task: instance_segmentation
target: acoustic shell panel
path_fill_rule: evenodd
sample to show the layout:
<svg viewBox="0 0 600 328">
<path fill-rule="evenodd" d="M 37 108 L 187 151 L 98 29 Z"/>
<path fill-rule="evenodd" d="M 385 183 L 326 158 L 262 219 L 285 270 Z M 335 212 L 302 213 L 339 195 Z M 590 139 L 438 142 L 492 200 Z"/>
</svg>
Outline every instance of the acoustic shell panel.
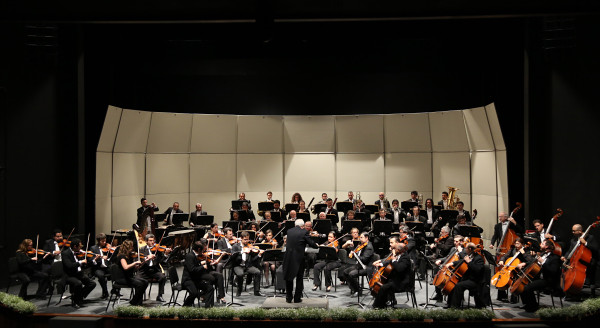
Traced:
<svg viewBox="0 0 600 328">
<path fill-rule="evenodd" d="M 146 151 L 151 117 L 152 113 L 148 112 L 124 109 L 122 113 L 114 149 L 114 152 L 131 153 L 145 153 Z"/>
<path fill-rule="evenodd" d="M 483 107 L 473 109 L 463 110 L 464 119 L 465 119 L 467 135 L 471 151 L 493 151 L 495 148 L 487 117 L 486 109 Z"/>
<path fill-rule="evenodd" d="M 285 199 L 282 198 L 283 192 L 282 190 L 265 189 L 260 191 L 249 191 L 239 190 L 237 196 L 240 192 L 244 192 L 246 196 L 246 199 L 251 201 L 252 210 L 254 211 L 255 215 L 257 215 L 258 207 L 257 203 L 266 200 L 266 191 L 272 191 L 274 195 L 273 200 L 280 200 L 283 209 L 283 204 L 285 203 Z M 238 199 L 238 197 L 231 199 Z M 231 206 L 231 204 L 228 205 Z"/>
<path fill-rule="evenodd" d="M 375 191 L 363 191 L 359 189 L 356 190 L 361 192 L 361 198 L 364 203 L 368 205 L 373 205 L 379 198 L 378 199 L 379 192 L 383 192 L 383 190 Z M 385 195 L 391 205 L 391 203 L 393 199 L 393 195 L 392 197 L 391 194 L 385 194 Z M 346 196 L 342 198 L 346 199 Z"/>
<path fill-rule="evenodd" d="M 191 153 L 219 153 L 236 154 L 237 132 L 237 115 L 220 115 L 194 114 L 192 120 Z"/>
<path fill-rule="evenodd" d="M 417 114 L 393 114 L 384 116 L 385 148 L 385 153 L 412 152 L 431 152 L 431 140 L 429 128 L 429 117 L 427 113 L 419 113 Z"/>
<path fill-rule="evenodd" d="M 446 152 L 469 151 L 469 146 L 465 129 L 465 125 L 462 111 L 447 111 L 445 112 L 441 112 L 429 113 L 429 117 L 432 145 L 432 150 L 435 152 Z"/>
<path fill-rule="evenodd" d="M 137 210 L 141 205 L 140 200 L 143 195 L 134 195 L 114 197 L 112 199 L 112 230 L 123 229 L 130 230 L 133 224 L 137 222 Z M 162 204 L 158 204 L 159 206 Z"/>
<path fill-rule="evenodd" d="M 491 151 L 492 152 L 473 152 L 471 155 L 471 175 L 472 193 L 481 195 L 496 196 L 497 191 L 496 184 L 496 165 L 495 152 Z"/>
<path fill-rule="evenodd" d="M 145 194 L 145 154 L 127 153 L 114 153 L 113 158 L 112 187 L 112 196 L 115 197 L 121 196 L 140 195 Z"/>
<path fill-rule="evenodd" d="M 476 224 L 484 229 L 483 236 L 481 236 L 485 239 L 489 239 L 493 236 L 494 226 L 497 221 L 497 196 L 481 195 L 472 195 L 472 207 L 469 208 L 472 214 L 472 209 L 477 209 L 478 214 L 474 224 Z"/>
<path fill-rule="evenodd" d="M 199 203 L 203 205 L 203 211 L 206 211 L 208 215 L 214 215 L 214 221 L 220 225 L 222 221 L 229 220 L 228 210 L 231 206 L 231 201 L 238 198 L 236 192 L 208 192 L 206 193 L 190 193 L 190 206 L 183 210 L 189 213 L 195 210 L 195 204 Z"/>
<path fill-rule="evenodd" d="M 236 189 L 236 165 L 237 163 L 235 154 L 190 154 L 190 192 L 194 193 L 211 192 L 228 192 L 235 193 Z"/>
<path fill-rule="evenodd" d="M 112 196 L 112 180 L 111 178 L 113 174 L 112 170 L 113 160 L 113 154 L 109 153 L 97 152 L 96 155 L 96 194 L 95 192 L 96 197 L 100 197 L 104 198 Z"/>
<path fill-rule="evenodd" d="M 335 190 L 335 154 L 286 154 L 284 158 L 285 167 L 284 171 L 285 185 L 285 190 L 293 192 L 296 190 L 310 191 L 331 190 Z"/>
<path fill-rule="evenodd" d="M 186 153 L 190 152 L 190 144 L 192 124 L 192 114 L 168 113 L 152 113 L 152 114 L 147 151 L 149 153 Z"/>
<path fill-rule="evenodd" d="M 146 154 L 146 194 L 174 194 L 189 193 L 190 188 L 189 169 L 189 154 Z"/>
<path fill-rule="evenodd" d="M 95 231 L 112 231 L 112 197 L 95 197 Z"/>
<path fill-rule="evenodd" d="M 262 153 L 271 154 L 283 152 L 283 116 L 238 116 L 238 132 L 237 153 Z"/>
<path fill-rule="evenodd" d="M 460 189 L 458 192 L 460 198 L 462 198 L 461 194 L 470 194 L 470 157 L 468 152 L 457 152 L 455 153 L 433 153 L 433 179 L 434 199 L 440 200 L 442 191 L 448 191 L 448 186 Z"/>
<path fill-rule="evenodd" d="M 360 190 L 361 192 L 375 192 L 384 191 L 384 158 L 383 154 L 338 154 L 336 160 L 336 169 L 337 183 L 336 190 Z"/>
<path fill-rule="evenodd" d="M 407 199 L 410 197 L 410 191 L 415 190 L 421 192 L 432 192 L 432 153 L 385 153 L 385 188 L 388 193 L 390 192 L 409 191 Z"/>
<path fill-rule="evenodd" d="M 496 150 L 506 150 L 505 144 L 499 122 L 495 108 L 495 106 L 493 103 L 486 106 L 485 107 L 490 128 Z"/>
<path fill-rule="evenodd" d="M 501 208 L 508 209 L 508 190 L 507 167 L 507 162 L 506 151 L 505 150 L 501 151 L 495 151 L 496 159 L 496 164 L 497 188 L 498 188 L 497 193 L 498 197 L 502 197 L 505 202 Z"/>
<path fill-rule="evenodd" d="M 283 154 L 237 154 L 237 190 L 241 192 L 266 192 L 266 190 L 283 190 Z"/>
<path fill-rule="evenodd" d="M 97 151 L 102 152 L 112 152 L 114 147 L 120 120 L 121 118 L 122 109 L 114 106 L 109 106 L 106 114 L 104 123 L 98 144 Z"/>
<path fill-rule="evenodd" d="M 383 115 L 354 115 L 352 116 L 336 116 L 335 121 L 337 153 L 383 153 L 384 149 L 383 142 Z"/>
<path fill-rule="evenodd" d="M 185 213 L 189 213 L 190 204 L 189 201 L 189 193 L 165 194 L 160 194 L 147 194 L 146 197 L 149 202 L 154 202 L 158 205 L 160 214 L 161 213 L 165 212 L 169 207 L 173 206 L 173 202 L 178 202 L 181 210 Z"/>
<path fill-rule="evenodd" d="M 333 153 L 335 150 L 335 121 L 333 116 L 284 116 L 283 122 L 284 124 L 284 153 Z"/>
</svg>

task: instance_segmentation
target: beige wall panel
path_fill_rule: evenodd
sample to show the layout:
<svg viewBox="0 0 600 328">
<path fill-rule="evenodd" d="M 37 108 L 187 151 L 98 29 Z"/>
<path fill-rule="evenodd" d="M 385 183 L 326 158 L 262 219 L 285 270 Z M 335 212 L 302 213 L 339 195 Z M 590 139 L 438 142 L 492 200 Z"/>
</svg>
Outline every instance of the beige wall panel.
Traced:
<svg viewBox="0 0 600 328">
<path fill-rule="evenodd" d="M 231 206 L 231 201 L 238 198 L 236 192 L 217 192 L 215 193 L 190 193 L 190 204 L 189 208 L 185 209 L 188 213 L 195 210 L 195 204 L 200 202 L 203 206 L 203 210 L 207 212 L 208 215 L 214 215 L 216 222 L 221 226 L 221 222 L 229 218 L 229 209 Z"/>
<path fill-rule="evenodd" d="M 237 153 L 282 153 L 283 149 L 283 116 L 260 116 L 238 116 L 238 134 Z"/>
<path fill-rule="evenodd" d="M 283 190 L 283 154 L 237 154 L 237 191 L 266 193 L 269 190 Z"/>
<path fill-rule="evenodd" d="M 143 195 L 145 192 L 145 154 L 115 153 L 113 156 L 112 197 L 136 195 Z"/>
<path fill-rule="evenodd" d="M 333 153 L 335 150 L 335 122 L 333 116 L 284 116 L 283 125 L 284 123 L 284 153 Z"/>
<path fill-rule="evenodd" d="M 413 190 L 422 191 L 432 191 L 432 157 L 431 153 L 385 153 L 385 170 L 386 190 L 391 191 L 409 191 Z"/>
<path fill-rule="evenodd" d="M 383 115 L 356 115 L 352 116 L 335 116 L 336 124 L 336 131 L 337 153 L 383 153 L 384 149 L 383 134 Z"/>
<path fill-rule="evenodd" d="M 286 191 L 303 190 L 311 190 L 318 193 L 321 190 L 335 190 L 335 154 L 287 154 L 285 157 L 285 185 Z"/>
<path fill-rule="evenodd" d="M 473 206 L 470 208 L 468 208 L 471 213 L 473 208 L 477 209 L 478 214 L 475 223 L 484 229 L 483 236 L 484 239 L 490 239 L 493 235 L 493 228 L 497 221 L 497 197 L 493 196 L 483 195 L 473 195 Z"/>
<path fill-rule="evenodd" d="M 162 113 L 154 112 L 152 115 L 147 151 L 149 153 L 186 153 L 190 152 L 190 144 L 192 125 L 192 114 L 170 113 Z"/>
<path fill-rule="evenodd" d="M 336 164 L 336 190 L 358 190 L 362 192 L 377 192 L 385 190 L 384 183 L 384 158 L 383 154 L 338 154 Z"/>
<path fill-rule="evenodd" d="M 471 171 L 472 193 L 481 195 L 496 196 L 497 191 L 496 184 L 496 167 L 495 152 L 491 151 L 492 152 L 473 152 L 471 155 Z"/>
<path fill-rule="evenodd" d="M 108 106 L 106 114 L 105 119 L 98 144 L 97 151 L 108 152 L 112 152 L 114 147 L 117 133 L 119 127 L 119 123 L 121 118 L 122 109 L 117 107 L 112 106 Z"/>
<path fill-rule="evenodd" d="M 191 145 L 191 153 L 236 153 L 237 131 L 237 115 L 221 115 L 193 114 L 193 119 Z"/>
<path fill-rule="evenodd" d="M 496 159 L 497 181 L 497 195 L 503 197 L 508 201 L 508 190 L 507 167 L 507 162 L 506 151 L 496 151 L 495 154 Z"/>
<path fill-rule="evenodd" d="M 190 204 L 189 197 L 189 193 L 179 193 L 177 194 L 147 194 L 146 197 L 149 202 L 154 202 L 159 207 L 160 213 L 162 213 L 172 206 L 174 202 L 178 202 L 180 205 L 180 209 L 184 211 L 185 213 L 189 213 Z"/>
<path fill-rule="evenodd" d="M 365 204 L 375 204 L 375 202 L 379 199 L 378 197 L 379 191 L 364 191 L 360 190 L 361 194 L 361 198 Z M 387 194 L 386 192 L 386 197 L 390 203 L 390 205 L 393 199 L 393 198 L 392 194 Z"/>
<path fill-rule="evenodd" d="M 146 154 L 146 194 L 172 194 L 189 193 L 190 188 L 189 171 L 189 154 Z"/>
<path fill-rule="evenodd" d="M 503 211 L 509 213 L 510 213 L 509 205 L 508 203 L 508 199 L 503 197 L 498 197 L 498 201 L 497 204 L 498 208 L 498 212 Z"/>
<path fill-rule="evenodd" d="M 494 145 L 490 128 L 488 123 L 486 111 L 484 107 L 463 110 L 464 117 L 467 129 L 468 140 L 471 151 L 490 151 L 494 150 Z"/>
<path fill-rule="evenodd" d="M 141 207 L 140 200 L 143 196 L 142 194 L 138 195 L 134 195 L 115 197 L 112 198 L 112 230 L 123 229 L 130 230 L 132 226 L 137 220 L 137 208 Z"/>
<path fill-rule="evenodd" d="M 437 152 L 470 151 L 466 133 L 464 120 L 462 111 L 448 111 L 442 112 L 429 113 L 429 118 L 432 143 L 432 151 Z"/>
<path fill-rule="evenodd" d="M 418 114 L 396 114 L 384 116 L 385 136 L 385 152 L 431 152 L 431 139 L 429 129 L 429 118 L 427 113 L 420 113 Z"/>
<path fill-rule="evenodd" d="M 135 153 L 145 153 L 146 151 L 148 136 L 152 113 L 141 111 L 124 109 L 122 113 L 114 149 L 114 152 Z"/>
<path fill-rule="evenodd" d="M 236 192 L 236 154 L 190 154 L 190 192 L 194 193 L 203 192 Z"/>
<path fill-rule="evenodd" d="M 506 149 L 502 133 L 494 104 L 492 104 L 485 106 L 488 120 L 496 151 L 497 150 L 506 150 Z"/>
<path fill-rule="evenodd" d="M 96 152 L 96 188 L 95 197 L 100 198 L 108 198 L 112 196 L 112 177 L 113 153 Z"/>
<path fill-rule="evenodd" d="M 96 197 L 95 202 L 95 229 L 96 233 L 102 232 L 107 233 L 111 232 L 112 215 L 111 202 L 111 197 Z"/>
<path fill-rule="evenodd" d="M 274 193 L 274 198 L 272 199 L 277 199 L 281 201 L 282 205 L 286 202 L 281 198 L 284 192 L 280 190 L 266 189 L 263 191 L 245 191 L 246 197 L 246 199 L 250 200 L 252 205 L 252 210 L 254 211 L 255 215 L 258 210 L 258 206 L 257 203 L 266 200 L 266 192 L 270 190 Z M 235 199 L 238 199 L 237 195 L 239 195 L 239 191 L 236 195 Z"/>
<path fill-rule="evenodd" d="M 460 189 L 458 192 L 461 199 L 463 198 L 460 194 L 470 194 L 470 158 L 468 152 L 459 152 L 457 153 L 433 153 L 433 177 L 434 199 L 437 203 L 441 198 L 441 193 L 444 191 L 448 191 L 448 186 L 454 187 Z"/>
</svg>

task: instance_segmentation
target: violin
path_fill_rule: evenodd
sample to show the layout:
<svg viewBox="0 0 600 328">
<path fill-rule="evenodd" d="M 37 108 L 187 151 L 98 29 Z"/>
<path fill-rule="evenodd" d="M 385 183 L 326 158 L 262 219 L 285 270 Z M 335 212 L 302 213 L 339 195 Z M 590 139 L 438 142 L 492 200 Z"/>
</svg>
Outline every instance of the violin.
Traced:
<svg viewBox="0 0 600 328">
<path fill-rule="evenodd" d="M 41 249 L 38 249 L 36 253 L 36 250 L 32 249 L 33 250 L 27 251 L 27 255 L 29 255 L 31 257 L 35 257 L 37 255 L 45 256 L 45 255 L 53 253 L 51 252 L 47 252 Z"/>
<path fill-rule="evenodd" d="M 333 242 L 323 244 L 323 246 L 338 248 L 339 244 L 338 240 L 334 240 Z"/>
<path fill-rule="evenodd" d="M 59 242 L 58 243 L 58 247 L 70 247 L 71 245 L 71 241 L 67 239 L 63 239 L 63 241 Z"/>
<path fill-rule="evenodd" d="M 356 248 L 354 251 L 349 254 L 349 258 L 353 258 L 353 254 L 356 253 L 360 252 L 362 249 L 368 245 L 368 242 L 366 242 L 362 244 L 357 247 Z"/>
<path fill-rule="evenodd" d="M 152 252 L 164 252 L 168 250 L 169 248 L 165 246 L 154 245 L 150 250 Z"/>
<path fill-rule="evenodd" d="M 218 256 L 227 255 L 231 255 L 231 253 L 223 251 L 216 249 L 214 250 L 212 249 L 209 250 L 203 253 L 203 255 L 208 256 Z"/>
<path fill-rule="evenodd" d="M 76 256 L 78 259 L 89 258 L 93 258 L 97 256 L 99 256 L 99 254 L 96 254 L 91 251 L 86 251 L 80 250 L 76 255 Z"/>
</svg>

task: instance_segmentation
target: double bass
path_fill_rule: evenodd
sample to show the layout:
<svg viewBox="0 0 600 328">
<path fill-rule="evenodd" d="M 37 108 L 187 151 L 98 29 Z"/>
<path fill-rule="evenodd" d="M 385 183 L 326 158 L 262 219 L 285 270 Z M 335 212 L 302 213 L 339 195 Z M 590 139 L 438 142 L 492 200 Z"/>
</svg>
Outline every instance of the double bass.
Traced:
<svg viewBox="0 0 600 328">
<path fill-rule="evenodd" d="M 510 224 L 501 239 L 497 249 L 496 256 L 496 262 L 499 262 L 502 257 L 509 251 L 514 242 L 518 237 L 517 233 L 512 229 L 510 229 Z M 514 217 L 512 216 L 522 208 L 522 204 L 519 202 L 516 203 L 517 207 L 511 212 L 509 219 Z M 496 273 L 501 269 L 498 267 L 496 267 Z"/>
<path fill-rule="evenodd" d="M 590 263 L 592 258 L 591 250 L 584 245 L 582 245 L 580 240 L 578 240 L 576 245 L 565 259 L 561 276 L 561 287 L 565 293 L 572 295 L 577 294 L 581 291 L 585 280 L 587 267 Z M 581 237 L 581 238 L 586 239 L 591 228 L 597 227 L 600 222 L 600 216 L 598 216 L 596 222 L 589 226 Z"/>
<path fill-rule="evenodd" d="M 560 208 L 559 209 L 558 207 L 557 212 L 552 218 L 546 231 L 547 234 L 549 234 L 553 225 L 554 221 L 561 217 L 563 215 L 564 211 Z M 554 253 L 555 254 L 559 256 L 562 256 L 562 250 L 561 246 L 557 243 L 553 243 L 555 244 L 555 248 Z"/>
</svg>

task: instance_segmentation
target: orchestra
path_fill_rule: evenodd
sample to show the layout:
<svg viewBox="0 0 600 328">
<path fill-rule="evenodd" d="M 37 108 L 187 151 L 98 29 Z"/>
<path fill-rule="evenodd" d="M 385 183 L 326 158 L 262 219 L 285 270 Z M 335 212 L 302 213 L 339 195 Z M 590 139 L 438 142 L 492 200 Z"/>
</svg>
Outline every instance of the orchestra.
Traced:
<svg viewBox="0 0 600 328">
<path fill-rule="evenodd" d="M 366 204 L 350 190 L 344 212 L 335 208 L 335 201 L 322 192 L 317 222 L 305 221 L 297 213 L 310 213 L 300 193 L 294 193 L 289 204 L 298 204 L 297 210 L 290 210 L 289 215 L 269 190 L 266 202 L 272 203 L 272 209 L 264 211 L 257 221 L 243 192 L 232 202 L 231 219 L 244 224 L 224 226 L 217 222 L 197 224 L 197 217 L 208 215 L 197 202 L 189 214 L 188 226 L 194 234 L 190 238 L 177 235 L 187 227 L 173 225 L 173 215 L 185 213 L 177 201 L 161 214 L 166 223 L 159 228 L 153 215 L 159 211 L 157 204 L 142 197 L 133 229 L 116 238 L 117 232 L 97 233 L 94 245 L 82 242 L 83 236 L 74 228 L 65 239 L 62 230 L 56 229 L 45 242 L 27 238 L 18 245 L 15 255 L 22 284 L 18 296 L 26 298 L 30 282 L 38 282 L 35 298 L 42 299 L 54 292 L 50 287 L 49 270 L 54 263 L 61 262 L 65 278 L 57 285 L 60 294 L 68 283 L 73 307 L 80 308 L 98 282 L 101 290 L 100 299 L 109 299 L 108 279 L 135 289 L 129 304 L 142 306 L 149 283 L 158 283 L 156 302 L 163 303 L 168 267 L 182 265 L 182 287 L 189 292 L 182 305 L 192 307 L 197 298 L 207 307 L 226 304 L 225 276 L 236 287 L 235 296 L 240 297 L 244 287 L 244 276 L 253 283 L 253 296 L 262 297 L 261 282 L 264 276 L 263 289 L 276 283 L 275 275 L 283 273 L 288 302 L 301 302 L 304 279 L 312 280 L 311 290 L 330 292 L 336 284 L 331 272 L 338 269 L 340 284 L 348 286 L 350 297 L 363 295 L 358 278 L 366 275 L 373 298 L 373 308 L 385 308 L 396 300 L 393 294 L 406 290 L 410 274 L 419 280 L 426 279 L 430 269 L 435 292 L 430 299 L 439 303 L 446 294 L 448 307 L 457 308 L 463 306 L 464 291 L 475 297 L 475 307 L 485 306 L 481 288 L 491 276 L 490 288 L 497 290 L 497 301 L 515 303 L 521 301 L 526 312 L 540 308 L 534 291 L 543 290 L 561 291 L 571 299 L 579 300 L 584 284 L 590 287 L 591 295 L 595 296 L 598 244 L 589 232 L 598 222 L 585 229 L 581 224 L 573 224 L 571 238 L 565 241 L 561 251 L 559 234 L 551 231 L 552 225 L 562 212 L 554 216 L 547 227 L 541 219 L 534 220 L 529 232 L 512 217 L 522 206 L 519 202 L 512 212 L 500 212 L 488 247 L 483 247 L 482 236 L 483 230 L 473 224 L 478 210 L 467 211 L 462 201 L 454 201 L 454 193 L 443 192 L 437 206 L 430 197 L 422 205 L 422 196 L 413 191 L 409 200 L 401 205 L 397 198 L 388 203 L 385 193 L 380 192 L 377 199 Z M 301 243 L 303 250 L 310 245 L 341 256 L 327 258 L 317 251 L 299 251 Z M 281 250 L 282 259 L 262 259 L 266 250 Z M 373 232 L 379 221 L 386 221 L 390 226 Z M 378 209 L 371 216 L 366 207 Z M 492 271 L 488 278 L 483 272 L 491 267 Z M 327 230 L 319 229 L 319 224 L 327 224 Z M 115 266 L 116 273 L 111 277 L 111 265 Z M 291 283 L 295 278 L 296 284 L 295 294 Z M 338 211 L 343 215 L 340 224 Z M 376 253 L 381 259 L 374 261 Z"/>
</svg>

